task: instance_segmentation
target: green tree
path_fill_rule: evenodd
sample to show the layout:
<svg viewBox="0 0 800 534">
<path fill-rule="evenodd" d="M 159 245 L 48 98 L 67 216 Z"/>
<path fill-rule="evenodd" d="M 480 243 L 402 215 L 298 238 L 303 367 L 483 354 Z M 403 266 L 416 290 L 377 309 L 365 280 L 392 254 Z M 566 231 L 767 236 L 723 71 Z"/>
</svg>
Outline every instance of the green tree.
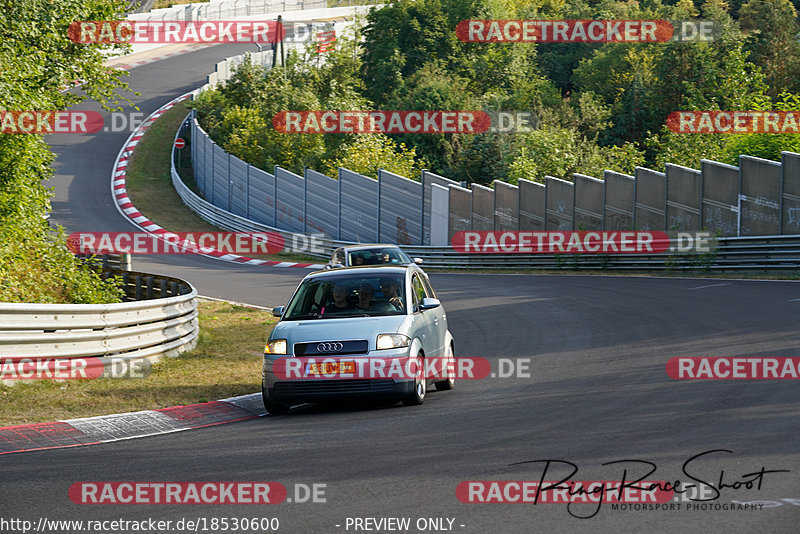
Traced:
<svg viewBox="0 0 800 534">
<path fill-rule="evenodd" d="M 479 44 L 477 49 L 470 43 L 461 43 L 453 30 L 461 20 L 477 18 L 482 0 L 399 0 L 382 9 L 371 11 L 367 17 L 367 23 L 364 30 L 362 78 L 365 86 L 365 95 L 377 106 L 383 106 L 394 92 L 403 85 L 404 79 L 432 61 L 456 75 L 464 75 L 466 71 L 472 71 L 476 68 L 472 61 L 476 50 L 483 52 L 483 46 Z"/>
<path fill-rule="evenodd" d="M 797 90 L 800 86 L 800 43 L 797 38 L 800 28 L 797 21 L 797 11 L 789 0 L 750 0 L 739 9 L 741 27 L 747 34 L 746 48 L 751 54 L 752 61 L 762 67 L 769 87 L 769 94 L 773 97 L 785 90 Z"/>
<path fill-rule="evenodd" d="M 414 148 L 407 148 L 403 143 L 397 144 L 383 134 L 360 134 L 355 136 L 355 141 L 344 146 L 340 154 L 324 162 L 324 172 L 331 176 L 337 176 L 338 168 L 342 167 L 373 178 L 377 178 L 379 169 L 383 169 L 408 178 L 418 180 L 422 170 L 425 166 L 423 162 L 418 159 Z"/>
<path fill-rule="evenodd" d="M 88 98 L 104 103 L 110 109 L 125 100 L 116 97 L 116 88 L 127 86 L 119 80 L 122 71 L 108 69 L 102 65 L 110 45 L 74 43 L 69 38 L 68 29 L 72 21 L 113 20 L 121 18 L 126 3 L 116 0 L 0 0 L 0 110 L 29 110 L 52 111 L 63 110 Z M 43 184 L 52 174 L 51 165 L 53 156 L 41 135 L 23 134 L 0 134 L 0 301 L 76 302 L 113 302 L 121 295 L 112 283 L 104 283 L 69 252 L 63 232 L 51 232 L 44 218 L 49 209 L 50 193 Z M 61 92 L 62 88 L 77 80 L 83 80 L 82 92 Z"/>
<path fill-rule="evenodd" d="M 737 134 L 726 136 L 726 143 L 724 153 L 720 159 L 724 162 L 734 165 L 738 165 L 740 155 L 749 155 L 780 162 L 782 151 L 800 152 L 800 134 L 792 134 L 756 133 L 754 134 Z M 796 112 L 800 111 L 800 95 L 784 92 L 779 95 L 774 103 L 769 98 L 764 98 L 753 104 L 752 109 L 763 111 L 791 111 Z"/>
</svg>

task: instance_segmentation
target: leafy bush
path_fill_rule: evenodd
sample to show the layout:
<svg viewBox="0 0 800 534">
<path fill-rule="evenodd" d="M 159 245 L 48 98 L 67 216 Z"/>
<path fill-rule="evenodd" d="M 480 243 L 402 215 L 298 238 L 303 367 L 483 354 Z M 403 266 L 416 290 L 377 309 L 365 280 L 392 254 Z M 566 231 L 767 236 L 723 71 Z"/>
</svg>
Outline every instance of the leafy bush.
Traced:
<svg viewBox="0 0 800 534">
<path fill-rule="evenodd" d="M 53 0 L 46 2 L 35 0 L 0 0 L 0 95 L 1 109 L 22 110 L 63 110 L 87 98 L 102 102 L 107 109 L 118 102 L 115 92 L 118 87 L 126 87 L 119 79 L 122 71 L 111 71 L 102 65 L 109 45 L 79 45 L 69 40 L 67 28 L 75 20 L 114 20 L 123 16 L 125 3 L 115 0 Z M 113 282 L 104 282 L 69 252 L 63 232 L 52 232 L 45 221 L 51 193 L 43 184 L 52 174 L 53 156 L 41 135 L 3 134 L 0 138 L 0 300 L 10 302 L 65 302 L 86 303 L 118 301 L 121 294 Z M 84 80 L 83 92 L 61 92 L 61 88 L 77 79 Z"/>
</svg>

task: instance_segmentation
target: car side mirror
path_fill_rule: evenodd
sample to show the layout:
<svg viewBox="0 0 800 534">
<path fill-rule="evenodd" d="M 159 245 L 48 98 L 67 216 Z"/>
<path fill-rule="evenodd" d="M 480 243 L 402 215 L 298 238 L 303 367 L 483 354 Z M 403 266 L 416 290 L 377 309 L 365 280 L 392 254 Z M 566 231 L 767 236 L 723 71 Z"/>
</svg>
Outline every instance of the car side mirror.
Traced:
<svg viewBox="0 0 800 534">
<path fill-rule="evenodd" d="M 272 315 L 276 317 L 280 317 L 283 315 L 285 307 L 283 306 L 277 306 L 279 307 L 274 307 L 272 310 Z"/>
<path fill-rule="evenodd" d="M 419 306 L 421 310 L 433 309 L 442 305 L 438 299 L 426 297 L 427 298 L 423 298 Z"/>
<path fill-rule="evenodd" d="M 414 257 L 413 260 L 415 264 L 421 264 L 423 263 L 423 259 L 418 257 Z"/>
</svg>

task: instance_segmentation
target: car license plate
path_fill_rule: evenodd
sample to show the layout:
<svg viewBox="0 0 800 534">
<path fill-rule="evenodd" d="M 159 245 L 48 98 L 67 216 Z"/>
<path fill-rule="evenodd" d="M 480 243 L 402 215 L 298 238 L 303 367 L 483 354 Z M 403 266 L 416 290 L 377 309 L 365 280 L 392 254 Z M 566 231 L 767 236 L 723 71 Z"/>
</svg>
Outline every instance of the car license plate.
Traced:
<svg viewBox="0 0 800 534">
<path fill-rule="evenodd" d="M 340 362 L 334 362 L 312 363 L 307 364 L 306 373 L 308 375 L 324 375 L 347 374 L 355 373 L 355 361 L 342 361 Z"/>
</svg>

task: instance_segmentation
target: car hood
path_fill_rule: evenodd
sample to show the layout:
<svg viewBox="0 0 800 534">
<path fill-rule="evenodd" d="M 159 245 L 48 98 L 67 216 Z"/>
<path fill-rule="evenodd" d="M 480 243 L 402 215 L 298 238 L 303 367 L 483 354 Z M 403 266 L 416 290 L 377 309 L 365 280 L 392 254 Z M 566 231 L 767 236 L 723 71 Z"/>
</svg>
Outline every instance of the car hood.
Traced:
<svg viewBox="0 0 800 534">
<path fill-rule="evenodd" d="M 292 348 L 295 343 L 324 341 L 359 340 L 364 339 L 368 340 L 369 350 L 374 350 L 378 334 L 387 333 L 398 333 L 407 334 L 411 318 L 406 315 L 392 315 L 394 316 L 361 317 L 334 319 L 316 319 L 297 321 L 281 321 L 274 327 L 269 339 L 286 339 L 288 347 Z"/>
</svg>

